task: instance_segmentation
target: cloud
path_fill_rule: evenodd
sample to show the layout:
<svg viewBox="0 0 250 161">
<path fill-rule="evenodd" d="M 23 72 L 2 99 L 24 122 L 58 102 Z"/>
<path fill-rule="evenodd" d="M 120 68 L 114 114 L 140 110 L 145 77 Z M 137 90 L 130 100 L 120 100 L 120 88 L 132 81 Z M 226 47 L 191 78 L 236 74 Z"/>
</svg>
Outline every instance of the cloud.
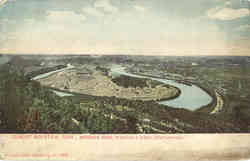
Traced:
<svg viewBox="0 0 250 161">
<path fill-rule="evenodd" d="M 113 53 L 141 53 L 145 52 L 149 53 L 174 51 L 170 53 L 202 53 L 214 52 L 218 50 L 227 52 L 232 47 L 227 43 L 236 39 L 234 35 L 245 35 L 249 37 L 248 30 L 240 33 L 236 28 L 243 30 L 249 28 L 246 26 L 240 26 L 247 22 L 244 18 L 241 22 L 237 22 L 227 23 L 208 21 L 207 10 L 211 19 L 221 20 L 221 12 L 225 14 L 223 19 L 232 19 L 227 17 L 229 10 L 231 16 L 237 14 L 231 12 L 236 10 L 237 6 L 232 6 L 234 9 L 225 6 L 225 0 L 219 3 L 213 1 L 217 0 L 204 0 L 200 3 L 193 1 L 186 1 L 181 4 L 177 2 L 169 0 L 157 0 L 159 1 L 139 0 L 134 2 L 121 0 L 76 0 L 72 1 L 66 0 L 49 0 L 35 1 L 29 4 L 29 0 L 23 0 L 26 5 L 12 5 L 9 1 L 3 5 L 7 4 L 12 7 L 6 7 L 0 14 L 6 14 L 3 12 L 7 11 L 6 15 L 0 15 L 1 19 L 0 36 L 5 42 L 0 42 L 0 52 L 11 53 Z M 209 9 L 219 5 L 222 6 L 210 10 Z M 232 0 L 232 4 L 234 4 L 237 0 Z M 15 23 L 8 23 L 11 19 Z"/>
<path fill-rule="evenodd" d="M 225 6 L 230 7 L 232 6 L 232 2 L 230 1 L 226 1 L 225 4 Z"/>
<path fill-rule="evenodd" d="M 86 20 L 86 19 L 85 15 L 81 14 L 76 14 L 75 12 L 69 11 L 49 11 L 47 16 L 47 20 L 51 22 L 57 23 L 61 23 L 65 24 L 69 23 L 72 24 L 79 23 Z"/>
<path fill-rule="evenodd" d="M 12 2 L 16 2 L 18 0 L 7 0 L 5 1 Z"/>
<path fill-rule="evenodd" d="M 12 19 L 4 18 L 2 19 L 0 19 L 0 25 L 3 25 L 14 24 L 16 21 Z"/>
<path fill-rule="evenodd" d="M 33 24 L 37 21 L 35 19 L 31 18 L 26 18 L 28 19 L 24 19 L 24 23 L 27 24 Z"/>
<path fill-rule="evenodd" d="M 5 24 L 9 23 L 9 20 L 5 18 L 0 20 L 0 24 Z"/>
<path fill-rule="evenodd" d="M 115 13 L 119 11 L 119 9 L 113 5 L 111 3 L 109 0 L 99 0 L 94 3 L 94 7 L 98 8 L 102 8 L 105 12 L 111 13 Z"/>
<path fill-rule="evenodd" d="M 104 15 L 108 13 L 110 14 L 117 13 L 119 10 L 116 6 L 112 5 L 110 1 L 108 0 L 98 0 L 94 2 L 93 6 L 87 6 L 82 9 L 83 12 L 89 15 L 91 15 L 97 17 L 103 17 L 106 16 Z"/>
<path fill-rule="evenodd" d="M 135 5 L 134 8 L 136 10 L 142 12 L 146 11 L 146 8 L 142 6 L 138 5 Z"/>
<path fill-rule="evenodd" d="M 103 13 L 95 8 L 91 7 L 86 7 L 82 9 L 84 13 L 85 12 L 87 14 L 98 17 L 102 17 L 105 15 Z"/>
<path fill-rule="evenodd" d="M 8 2 L 6 1 L 8 0 L 0 0 L 0 7 L 4 5 L 4 3 Z"/>
<path fill-rule="evenodd" d="M 249 10 L 245 8 L 235 9 L 230 8 L 226 8 L 216 7 L 217 8 L 213 8 L 207 11 L 207 15 L 210 19 L 223 20 L 232 20 L 247 16 L 249 15 Z"/>
</svg>

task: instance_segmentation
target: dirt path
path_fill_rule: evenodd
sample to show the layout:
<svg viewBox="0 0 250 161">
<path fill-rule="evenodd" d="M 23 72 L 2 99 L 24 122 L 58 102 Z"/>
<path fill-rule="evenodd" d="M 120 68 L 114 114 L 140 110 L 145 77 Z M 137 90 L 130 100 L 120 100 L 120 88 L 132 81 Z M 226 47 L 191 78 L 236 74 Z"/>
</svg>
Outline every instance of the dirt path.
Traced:
<svg viewBox="0 0 250 161">
<path fill-rule="evenodd" d="M 222 96 L 215 90 L 216 98 L 217 98 L 217 102 L 215 107 L 212 112 L 209 113 L 211 114 L 215 114 L 221 111 L 223 107 L 224 104 Z"/>
</svg>

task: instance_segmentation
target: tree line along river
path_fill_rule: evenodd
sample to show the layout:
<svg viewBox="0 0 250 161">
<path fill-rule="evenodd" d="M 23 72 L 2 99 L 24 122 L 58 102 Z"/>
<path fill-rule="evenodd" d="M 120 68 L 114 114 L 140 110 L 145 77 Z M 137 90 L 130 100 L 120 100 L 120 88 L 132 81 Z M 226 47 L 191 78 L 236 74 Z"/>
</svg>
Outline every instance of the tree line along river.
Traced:
<svg viewBox="0 0 250 161">
<path fill-rule="evenodd" d="M 174 99 L 163 101 L 157 102 L 160 104 L 168 105 L 168 106 L 176 108 L 184 108 L 193 111 L 203 106 L 205 106 L 212 102 L 213 98 L 205 91 L 199 87 L 193 84 L 192 85 L 188 85 L 181 83 L 177 82 L 174 80 L 163 79 L 150 77 L 148 76 L 143 76 L 130 73 L 126 72 L 124 67 L 123 67 L 119 65 L 114 65 L 111 67 L 111 71 L 112 75 L 123 75 L 138 78 L 145 78 L 155 80 L 176 87 L 181 90 L 181 92 L 179 96 Z M 68 67 L 58 70 L 52 71 L 47 73 L 41 74 L 31 79 L 33 80 L 37 80 L 42 78 L 47 77 L 52 74 L 69 69 L 75 68 L 72 66 L 66 66 Z M 72 96 L 72 94 L 66 92 L 58 91 L 54 91 L 57 95 L 62 96 Z"/>
</svg>

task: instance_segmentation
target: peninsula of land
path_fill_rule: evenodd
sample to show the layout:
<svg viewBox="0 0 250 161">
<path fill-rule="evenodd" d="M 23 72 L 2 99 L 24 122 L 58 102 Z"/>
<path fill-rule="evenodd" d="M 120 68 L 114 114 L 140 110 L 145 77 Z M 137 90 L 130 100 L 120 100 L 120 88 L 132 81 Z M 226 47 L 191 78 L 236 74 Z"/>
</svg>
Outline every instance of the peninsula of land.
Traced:
<svg viewBox="0 0 250 161">
<path fill-rule="evenodd" d="M 90 95 L 97 96 L 110 96 L 108 97 L 114 96 L 120 98 L 124 98 L 134 100 L 142 100 L 147 101 L 154 100 L 156 101 L 165 100 L 176 97 L 181 93 L 176 87 L 171 86 L 155 81 L 148 79 L 144 79 L 134 78 L 126 76 L 122 76 L 122 80 L 126 80 L 127 81 L 121 82 L 120 78 L 112 78 L 111 74 L 91 68 L 81 67 L 63 71 L 54 74 L 50 76 L 39 80 L 42 85 L 77 93 Z M 128 82 L 132 82 L 129 85 Z"/>
</svg>

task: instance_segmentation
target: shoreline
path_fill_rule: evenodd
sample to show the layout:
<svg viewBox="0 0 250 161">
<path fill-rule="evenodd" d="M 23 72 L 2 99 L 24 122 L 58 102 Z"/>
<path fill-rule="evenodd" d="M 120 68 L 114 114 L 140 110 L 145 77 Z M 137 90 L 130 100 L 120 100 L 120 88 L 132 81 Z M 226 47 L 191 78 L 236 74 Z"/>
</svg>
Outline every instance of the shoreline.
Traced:
<svg viewBox="0 0 250 161">
<path fill-rule="evenodd" d="M 207 88 L 203 86 L 199 83 L 192 83 L 194 84 L 203 90 L 212 97 L 212 100 L 209 104 L 202 106 L 196 110 L 194 111 L 199 112 L 204 112 L 209 113 L 216 107 L 217 103 L 217 98 L 215 92 L 210 90 L 210 89 Z"/>
<path fill-rule="evenodd" d="M 217 101 L 217 97 L 216 99 L 215 93 L 208 89 L 204 87 L 200 84 L 196 82 L 194 82 L 183 80 L 172 79 L 164 78 L 159 76 L 155 76 L 143 74 L 140 74 L 132 72 L 130 73 L 135 74 L 140 76 L 144 76 L 148 77 L 161 79 L 172 80 L 176 81 L 179 83 L 190 86 L 195 85 L 205 91 L 212 99 L 212 101 L 208 104 L 200 107 L 193 111 L 194 112 L 203 112 L 209 111 L 206 113 L 210 113 L 212 110 L 213 112 L 214 107 L 216 107 Z M 98 96 L 85 94 L 83 93 L 74 92 L 66 90 L 64 90 L 48 86 L 43 86 L 49 89 L 65 93 L 71 94 L 74 95 L 69 97 L 73 97 L 76 96 L 89 97 L 100 97 Z M 178 92 L 174 95 L 167 98 L 163 98 L 156 100 L 155 99 L 149 100 L 144 100 L 145 102 L 150 101 L 155 101 L 158 103 L 162 102 L 163 101 L 167 101 L 175 99 L 179 97 L 181 93 L 181 90 L 178 88 L 174 86 L 167 84 L 166 85 L 176 89 L 177 91 Z M 116 98 L 121 99 L 125 99 L 129 100 L 134 101 L 134 100 L 126 98 L 121 98 L 114 96 Z M 35 81 L 39 81 L 37 80 L 32 80 Z M 176 107 L 171 107 L 174 108 Z M 169 105 L 168 107 L 170 107 Z"/>
<path fill-rule="evenodd" d="M 114 97 L 119 98 L 121 98 L 129 100 L 134 100 L 151 101 L 156 101 L 158 103 L 162 101 L 172 100 L 173 99 L 177 98 L 181 94 L 181 90 L 178 88 L 174 86 L 168 84 L 162 83 L 161 82 L 163 88 L 170 88 L 165 90 L 174 90 L 174 93 L 164 96 L 158 98 L 153 95 L 147 99 L 140 99 L 140 97 L 138 98 L 122 97 L 116 96 L 114 95 Z M 76 91 L 69 89 L 63 89 L 55 87 L 52 87 L 48 85 L 43 85 L 43 86 L 51 89 L 55 91 L 56 93 L 56 91 L 65 93 L 65 97 L 68 94 L 77 95 L 81 95 L 85 97 L 88 96 L 105 96 L 105 95 L 98 95 L 85 93 L 80 91 Z M 46 78 L 47 78 L 55 74 L 55 73 L 52 74 L 47 76 Z M 44 78 L 39 78 L 41 79 L 36 79 L 36 81 L 42 80 Z M 58 94 L 58 95 L 63 97 L 63 94 Z M 108 97 L 112 97 L 113 95 L 109 96 L 110 95 L 107 95 Z M 67 67 L 63 69 L 67 70 Z M 42 84 L 41 81 L 40 83 Z"/>
<path fill-rule="evenodd" d="M 124 98 L 113 96 L 100 96 L 92 95 L 81 93 L 71 91 L 67 90 L 59 89 L 57 88 L 44 85 L 42 85 L 42 86 L 51 90 L 52 90 L 65 93 L 74 95 L 72 96 L 67 96 L 70 97 L 78 96 L 85 97 L 114 97 L 120 99 L 126 99 L 132 101 L 138 101 L 136 98 L 135 100 L 133 99 Z M 181 90 L 173 86 L 171 86 L 171 87 L 176 89 L 177 91 L 178 92 L 174 95 L 167 98 L 162 98 L 157 100 L 151 99 L 153 100 L 138 100 L 141 101 L 147 102 L 154 101 L 158 103 L 162 101 L 166 101 L 174 99 L 178 97 L 179 97 L 180 93 L 181 95 Z M 36 81 L 38 80 L 33 80 Z"/>
<path fill-rule="evenodd" d="M 172 86 L 171 87 L 176 89 L 177 90 L 177 94 L 174 95 L 167 98 L 164 98 L 156 100 L 158 103 L 163 101 L 167 101 L 172 100 L 180 96 L 181 92 L 181 90 L 179 88 Z M 169 84 L 168 86 L 170 86 Z"/>
<path fill-rule="evenodd" d="M 145 74 L 142 74 L 131 72 L 132 74 L 136 74 L 136 75 L 149 77 L 161 79 L 164 79 L 176 81 L 179 83 L 190 86 L 195 85 L 205 91 L 212 99 L 212 101 L 208 104 L 200 107 L 193 111 L 194 112 L 198 112 L 202 111 L 206 108 L 210 110 L 212 110 L 208 112 L 209 114 L 216 106 L 217 102 L 217 98 L 215 94 L 215 93 L 210 90 L 206 88 L 202 85 L 200 83 L 188 81 L 187 80 L 183 80 L 171 79 L 158 76 L 149 75 Z M 176 96 L 175 98 L 177 98 Z M 223 99 L 223 96 L 222 97 Z"/>
<path fill-rule="evenodd" d="M 53 67 L 43 68 L 37 71 L 33 71 L 29 73 L 26 75 L 28 78 L 36 80 L 35 79 L 36 77 L 40 75 L 44 74 L 61 70 L 69 68 L 65 65 L 57 65 Z"/>
</svg>

